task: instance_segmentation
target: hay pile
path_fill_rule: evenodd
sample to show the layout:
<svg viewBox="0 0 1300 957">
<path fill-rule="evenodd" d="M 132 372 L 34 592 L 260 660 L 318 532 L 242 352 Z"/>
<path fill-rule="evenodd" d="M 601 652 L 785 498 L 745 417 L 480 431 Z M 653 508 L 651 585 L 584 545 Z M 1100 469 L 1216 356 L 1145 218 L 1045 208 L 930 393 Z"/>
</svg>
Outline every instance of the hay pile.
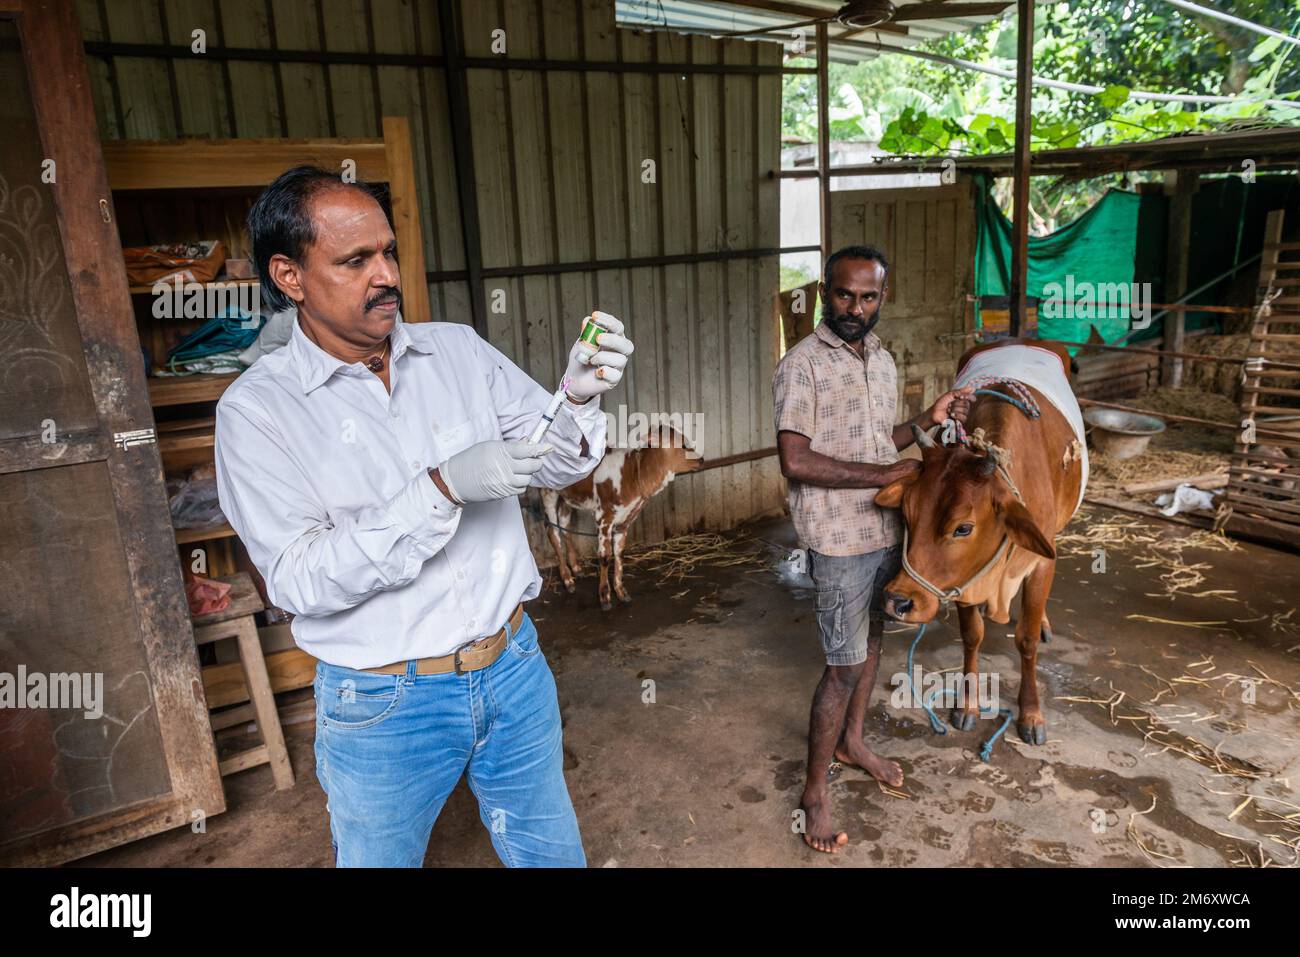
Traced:
<svg viewBox="0 0 1300 957">
<path fill-rule="evenodd" d="M 1127 399 L 1123 402 L 1135 408 L 1147 409 L 1157 414 L 1162 413 L 1201 418 L 1226 423 L 1235 423 L 1239 421 L 1239 404 L 1223 392 L 1212 392 L 1200 387 L 1187 387 L 1175 388 L 1162 386 L 1148 390 L 1133 399 Z M 1182 423 L 1179 428 L 1187 428 L 1190 424 Z"/>
<path fill-rule="evenodd" d="M 725 567 L 766 567 L 763 545 L 758 539 L 744 533 L 719 534 L 703 532 L 677 536 L 662 542 L 631 547 L 624 553 L 623 564 L 649 572 L 656 576 L 660 584 L 701 577 L 692 573 L 700 566 Z"/>
<path fill-rule="evenodd" d="M 1177 443 L 1164 443 L 1157 445 L 1154 440 L 1145 453 L 1130 459 L 1116 460 L 1094 449 L 1089 451 L 1090 471 L 1087 492 L 1089 497 L 1129 500 L 1134 497 L 1123 492 L 1124 486 L 1140 482 L 1195 476 L 1211 473 L 1227 473 L 1230 448 L 1222 451 L 1190 451 L 1169 447 Z M 1159 493 L 1151 492 L 1138 497 L 1144 504 L 1152 504 Z"/>
<path fill-rule="evenodd" d="M 1226 399 L 1236 405 L 1241 399 L 1240 363 L 1212 363 L 1191 361 L 1183 363 L 1185 383 L 1190 387 Z M 1184 342 L 1184 351 L 1204 355 L 1243 358 L 1247 355 L 1250 339 L 1249 334 L 1241 333 L 1229 335 L 1188 336 Z M 1201 417 L 1212 418 L 1215 416 L 1201 414 Z M 1188 412 L 1194 416 L 1201 413 Z"/>
</svg>

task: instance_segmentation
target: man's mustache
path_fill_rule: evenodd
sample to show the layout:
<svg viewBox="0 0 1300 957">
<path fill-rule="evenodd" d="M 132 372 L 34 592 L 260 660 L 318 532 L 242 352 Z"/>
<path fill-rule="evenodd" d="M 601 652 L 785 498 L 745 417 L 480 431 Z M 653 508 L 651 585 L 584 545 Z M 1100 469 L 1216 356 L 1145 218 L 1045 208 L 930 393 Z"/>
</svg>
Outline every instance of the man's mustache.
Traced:
<svg viewBox="0 0 1300 957">
<path fill-rule="evenodd" d="M 365 303 L 365 311 L 369 311 L 378 306 L 389 302 L 396 301 L 399 310 L 401 309 L 402 299 L 400 289 L 396 287 L 385 287 L 372 298 Z"/>
</svg>

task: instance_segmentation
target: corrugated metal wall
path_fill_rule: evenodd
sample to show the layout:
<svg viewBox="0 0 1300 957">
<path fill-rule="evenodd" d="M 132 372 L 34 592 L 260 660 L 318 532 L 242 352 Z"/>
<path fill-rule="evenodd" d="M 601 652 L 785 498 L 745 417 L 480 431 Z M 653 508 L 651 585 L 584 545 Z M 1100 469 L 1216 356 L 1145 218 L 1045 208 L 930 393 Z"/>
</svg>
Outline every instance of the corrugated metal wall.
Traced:
<svg viewBox="0 0 1300 957">
<path fill-rule="evenodd" d="M 778 45 L 616 30 L 612 0 L 468 0 L 459 4 L 465 57 L 647 64 L 646 71 L 469 68 L 467 81 L 488 338 L 542 384 L 552 387 L 583 315 L 595 306 L 624 318 L 639 348 L 624 386 L 605 401 L 608 411 L 703 413 L 702 448 L 709 459 L 771 446 L 774 442 L 770 385 L 777 347 L 772 302 L 778 283 L 777 256 L 730 256 L 728 252 L 779 247 L 779 184 L 768 172 L 778 168 L 781 79 L 777 73 L 663 72 L 660 64 L 781 65 Z M 244 137 L 377 137 L 382 115 L 409 115 L 414 136 L 431 304 L 436 317 L 469 323 L 471 309 L 444 68 L 419 59 L 443 54 L 436 3 L 410 0 L 80 0 L 99 124 L 105 138 Z M 632 539 L 653 541 L 695 527 L 721 528 L 782 505 L 778 462 L 771 457 L 681 478 L 643 512 Z M 623 266 L 621 260 L 714 253 L 717 261 Z M 600 263 L 600 268 L 498 276 L 490 271 Z M 195 29 L 205 30 L 209 56 L 190 53 Z M 643 183 L 644 160 L 655 162 L 655 183 Z M 493 49 L 493 30 L 504 29 L 505 54 Z"/>
</svg>

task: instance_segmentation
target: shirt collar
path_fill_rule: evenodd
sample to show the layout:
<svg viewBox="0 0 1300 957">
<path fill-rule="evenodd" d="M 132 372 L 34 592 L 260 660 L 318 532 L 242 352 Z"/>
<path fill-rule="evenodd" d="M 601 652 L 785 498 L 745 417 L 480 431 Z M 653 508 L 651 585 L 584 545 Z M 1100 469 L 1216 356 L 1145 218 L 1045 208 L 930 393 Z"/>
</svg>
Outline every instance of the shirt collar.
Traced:
<svg viewBox="0 0 1300 957">
<path fill-rule="evenodd" d="M 847 343 L 831 329 L 829 323 L 823 320 L 819 322 L 814 331 L 819 338 L 828 345 L 834 348 L 847 347 Z M 869 332 L 864 340 L 866 352 L 874 352 L 881 347 L 881 339 L 873 332 Z"/>
<path fill-rule="evenodd" d="M 304 394 L 308 394 L 340 370 L 344 370 L 344 374 L 353 374 L 365 371 L 359 363 L 347 363 L 327 353 L 307 337 L 300 325 L 299 316 L 295 314 L 289 346 Z M 391 344 L 390 364 L 395 363 L 409 348 L 419 352 L 427 352 L 426 348 L 411 336 L 399 312 L 395 317 L 394 327 L 390 334 Z"/>
</svg>

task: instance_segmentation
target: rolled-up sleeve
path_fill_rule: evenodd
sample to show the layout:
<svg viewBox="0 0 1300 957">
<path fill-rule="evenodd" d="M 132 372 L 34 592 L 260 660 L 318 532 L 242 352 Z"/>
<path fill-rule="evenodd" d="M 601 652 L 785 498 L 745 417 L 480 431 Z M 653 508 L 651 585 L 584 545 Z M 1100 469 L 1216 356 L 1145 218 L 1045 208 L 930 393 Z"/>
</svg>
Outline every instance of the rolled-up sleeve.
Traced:
<svg viewBox="0 0 1300 957">
<path fill-rule="evenodd" d="M 580 406 L 564 399 L 543 441 L 553 447 L 553 451 L 542 457 L 542 467 L 532 478 L 530 485 L 547 488 L 566 488 L 590 474 L 606 452 L 606 421 L 597 396 Z M 490 392 L 503 437 L 508 440 L 528 440 L 554 394 L 539 385 L 497 349 L 470 330 L 475 339 L 478 356 L 488 378 Z"/>
<path fill-rule="evenodd" d="M 426 561 L 446 546 L 459 525 L 462 509 L 444 496 L 426 472 L 420 472 L 388 498 L 362 508 L 330 514 L 310 495 L 312 484 L 291 459 L 272 422 L 255 410 L 224 402 L 217 407 L 214 454 L 220 507 L 266 582 L 268 596 L 274 604 L 295 615 L 316 618 L 352 608 L 379 591 L 398 588 L 414 580 Z"/>
</svg>

